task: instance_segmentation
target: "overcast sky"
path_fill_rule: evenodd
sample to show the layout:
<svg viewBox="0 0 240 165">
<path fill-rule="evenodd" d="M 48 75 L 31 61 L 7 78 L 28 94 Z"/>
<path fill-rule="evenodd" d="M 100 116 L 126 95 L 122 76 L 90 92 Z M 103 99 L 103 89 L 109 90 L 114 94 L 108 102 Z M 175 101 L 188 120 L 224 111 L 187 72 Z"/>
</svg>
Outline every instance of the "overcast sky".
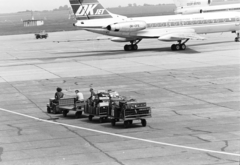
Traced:
<svg viewBox="0 0 240 165">
<path fill-rule="evenodd" d="M 21 11 L 30 10 L 51 10 L 60 6 L 67 5 L 69 5 L 69 0 L 0 0 L 1 3 L 0 8 L 0 13 L 9 13 Z M 126 5 L 130 3 L 143 4 L 145 3 L 152 4 L 169 3 L 173 3 L 173 0 L 98 0 L 106 7 L 113 7 L 121 5 L 122 6 L 128 6 Z"/>
</svg>

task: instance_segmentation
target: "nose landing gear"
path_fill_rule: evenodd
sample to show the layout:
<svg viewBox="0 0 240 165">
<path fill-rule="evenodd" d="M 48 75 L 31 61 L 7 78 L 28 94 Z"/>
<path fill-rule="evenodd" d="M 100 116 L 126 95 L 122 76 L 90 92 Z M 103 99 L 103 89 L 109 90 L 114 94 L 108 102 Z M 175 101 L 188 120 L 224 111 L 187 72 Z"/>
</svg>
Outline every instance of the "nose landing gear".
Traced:
<svg viewBox="0 0 240 165">
<path fill-rule="evenodd" d="M 186 48 L 185 42 L 186 43 L 190 40 L 188 39 L 182 43 L 181 39 L 179 42 L 178 40 L 179 43 L 178 44 L 174 44 L 171 46 L 171 50 L 175 51 L 186 50 L 187 46 Z"/>
<path fill-rule="evenodd" d="M 138 45 L 137 45 L 141 40 L 142 39 L 138 40 L 129 42 L 132 44 L 130 45 L 125 45 L 124 48 L 125 51 L 134 51 L 138 50 Z"/>
</svg>

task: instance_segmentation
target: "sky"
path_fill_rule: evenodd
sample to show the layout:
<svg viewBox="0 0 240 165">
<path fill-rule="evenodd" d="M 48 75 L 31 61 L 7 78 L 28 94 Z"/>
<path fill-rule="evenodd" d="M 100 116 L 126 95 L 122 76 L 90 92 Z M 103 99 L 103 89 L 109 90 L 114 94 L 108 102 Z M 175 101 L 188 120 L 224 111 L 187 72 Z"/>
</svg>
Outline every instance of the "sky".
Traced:
<svg viewBox="0 0 240 165">
<path fill-rule="evenodd" d="M 0 11 L 0 13 L 11 13 L 20 11 L 31 10 L 50 10 L 60 7 L 58 6 L 69 5 L 69 0 L 1 0 Z M 122 6 L 126 6 L 130 3 L 135 3 L 139 5 L 141 5 L 145 3 L 150 4 L 170 3 L 173 3 L 173 0 L 99 0 L 99 2 L 103 4 L 104 7 L 116 7 L 120 5 Z"/>
</svg>

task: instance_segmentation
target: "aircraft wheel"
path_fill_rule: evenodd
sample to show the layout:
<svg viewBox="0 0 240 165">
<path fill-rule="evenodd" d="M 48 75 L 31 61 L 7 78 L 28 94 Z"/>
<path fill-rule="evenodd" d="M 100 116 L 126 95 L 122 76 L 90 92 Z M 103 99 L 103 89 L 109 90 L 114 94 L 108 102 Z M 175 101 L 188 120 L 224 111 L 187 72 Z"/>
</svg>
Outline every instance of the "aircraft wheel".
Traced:
<svg viewBox="0 0 240 165">
<path fill-rule="evenodd" d="M 171 50 L 174 51 L 176 50 L 176 45 L 174 43 L 171 47 Z"/>
<path fill-rule="evenodd" d="M 124 48 L 125 51 L 128 51 L 128 45 L 125 45 Z"/>
<path fill-rule="evenodd" d="M 132 46 L 130 45 L 125 45 L 124 48 L 125 51 L 131 51 L 132 50 Z"/>
<path fill-rule="evenodd" d="M 177 51 L 181 50 L 181 46 L 182 45 L 178 44 L 176 45 L 175 46 L 175 50 Z"/>
<path fill-rule="evenodd" d="M 133 51 L 134 49 L 135 51 L 138 50 L 138 45 L 134 44 L 136 45 L 131 45 Z"/>
<path fill-rule="evenodd" d="M 235 42 L 240 42 L 240 38 L 236 37 L 235 40 Z"/>
<path fill-rule="evenodd" d="M 181 44 L 180 50 L 181 49 L 182 50 L 186 50 L 186 45 L 185 44 Z"/>
</svg>

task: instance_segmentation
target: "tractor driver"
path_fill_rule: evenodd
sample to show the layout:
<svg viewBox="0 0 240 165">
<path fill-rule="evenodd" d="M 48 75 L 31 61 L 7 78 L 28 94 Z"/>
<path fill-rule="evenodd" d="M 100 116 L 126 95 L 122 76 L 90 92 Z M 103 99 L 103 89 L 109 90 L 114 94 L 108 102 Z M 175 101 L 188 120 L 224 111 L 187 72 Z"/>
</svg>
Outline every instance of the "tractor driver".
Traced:
<svg viewBox="0 0 240 165">
<path fill-rule="evenodd" d="M 80 90 L 77 90 L 75 91 L 76 95 L 76 101 L 84 101 L 84 97 L 82 93 L 80 92 L 78 91 Z"/>
<path fill-rule="evenodd" d="M 63 93 L 61 88 L 58 87 L 56 90 L 57 92 L 55 94 L 55 98 L 54 102 L 57 103 L 58 103 L 60 99 L 64 97 L 64 93 Z"/>
</svg>

